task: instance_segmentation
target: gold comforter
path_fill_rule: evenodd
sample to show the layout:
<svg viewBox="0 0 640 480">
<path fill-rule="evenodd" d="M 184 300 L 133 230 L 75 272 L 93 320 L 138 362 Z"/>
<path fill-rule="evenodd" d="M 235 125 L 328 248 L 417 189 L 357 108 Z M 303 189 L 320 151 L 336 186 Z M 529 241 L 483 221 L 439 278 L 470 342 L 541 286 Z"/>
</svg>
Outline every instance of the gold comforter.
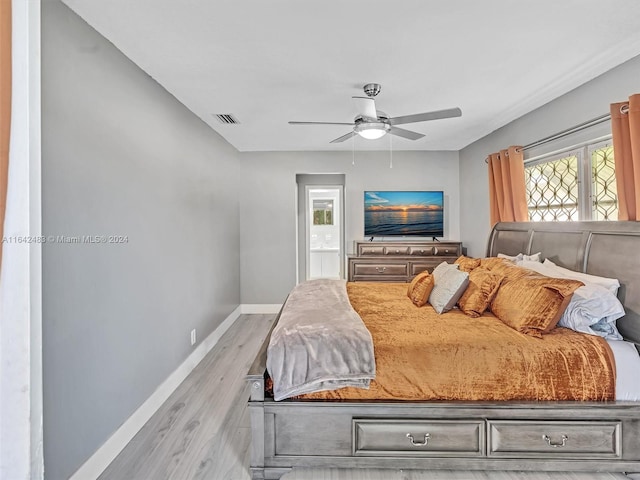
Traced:
<svg viewBox="0 0 640 480">
<path fill-rule="evenodd" d="M 539 338 L 524 335 L 507 326 L 488 312 L 478 318 L 470 318 L 457 309 L 439 316 L 430 305 L 417 308 L 406 295 L 407 284 L 363 283 L 347 284 L 350 301 L 372 334 L 375 348 L 376 376 L 369 389 L 346 388 L 303 395 L 304 399 L 367 400 L 459 400 L 465 401 L 552 400 L 569 400 L 590 401 L 613 400 L 615 396 L 615 366 L 612 352 L 604 339 L 559 327 Z"/>
</svg>

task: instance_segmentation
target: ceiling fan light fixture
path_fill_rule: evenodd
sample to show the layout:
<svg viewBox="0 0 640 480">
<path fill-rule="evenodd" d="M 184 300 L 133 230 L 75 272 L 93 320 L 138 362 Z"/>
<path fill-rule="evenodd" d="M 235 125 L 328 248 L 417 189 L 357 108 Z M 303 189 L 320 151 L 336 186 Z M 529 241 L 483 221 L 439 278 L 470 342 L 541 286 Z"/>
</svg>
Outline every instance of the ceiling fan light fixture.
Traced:
<svg viewBox="0 0 640 480">
<path fill-rule="evenodd" d="M 379 122 L 374 123 L 372 122 L 363 122 L 358 124 L 354 127 L 354 131 L 361 136 L 366 139 L 373 140 L 378 139 L 384 136 L 390 130 L 390 126 L 388 124 Z"/>
</svg>

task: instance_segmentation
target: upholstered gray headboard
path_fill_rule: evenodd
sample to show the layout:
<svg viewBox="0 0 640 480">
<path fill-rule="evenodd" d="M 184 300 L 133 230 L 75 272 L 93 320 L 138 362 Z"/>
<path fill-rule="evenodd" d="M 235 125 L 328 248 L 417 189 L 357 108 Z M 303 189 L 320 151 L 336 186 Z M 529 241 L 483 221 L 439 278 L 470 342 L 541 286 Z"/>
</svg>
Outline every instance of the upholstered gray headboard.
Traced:
<svg viewBox="0 0 640 480">
<path fill-rule="evenodd" d="M 566 268 L 595 275 L 619 279 L 621 286 L 618 295 L 626 310 L 626 315 L 617 322 L 618 329 L 627 340 L 640 344 L 640 222 L 514 222 L 496 224 L 490 235 L 487 250 L 487 256 L 495 256 L 499 253 L 515 255 L 521 252 L 527 254 L 542 253 L 542 259 L 548 258 L 555 263 Z"/>
</svg>

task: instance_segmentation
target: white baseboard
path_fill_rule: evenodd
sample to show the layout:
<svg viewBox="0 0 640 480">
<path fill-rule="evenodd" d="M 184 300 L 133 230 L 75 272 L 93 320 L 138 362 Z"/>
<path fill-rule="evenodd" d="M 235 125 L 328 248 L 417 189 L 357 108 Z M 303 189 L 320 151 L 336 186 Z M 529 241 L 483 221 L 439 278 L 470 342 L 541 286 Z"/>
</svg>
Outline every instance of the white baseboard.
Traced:
<svg viewBox="0 0 640 480">
<path fill-rule="evenodd" d="M 181 383 L 215 345 L 224 334 L 243 312 L 241 306 L 238 306 L 207 338 L 203 340 L 185 360 L 119 428 L 70 478 L 70 480 L 88 480 L 98 478 L 107 467 L 124 448 Z"/>
<path fill-rule="evenodd" d="M 241 314 L 277 314 L 281 310 L 282 304 L 240 304 Z"/>
</svg>

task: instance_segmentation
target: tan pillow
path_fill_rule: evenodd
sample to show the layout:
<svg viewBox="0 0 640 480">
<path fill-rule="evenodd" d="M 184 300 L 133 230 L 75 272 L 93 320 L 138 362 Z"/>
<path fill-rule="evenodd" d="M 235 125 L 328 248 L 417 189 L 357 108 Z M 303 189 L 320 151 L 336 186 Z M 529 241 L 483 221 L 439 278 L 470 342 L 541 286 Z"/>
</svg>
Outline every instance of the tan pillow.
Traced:
<svg viewBox="0 0 640 480">
<path fill-rule="evenodd" d="M 434 280 L 432 275 L 425 271 L 416 276 L 409 285 L 407 295 L 415 305 L 419 307 L 425 305 L 434 286 Z"/>
<path fill-rule="evenodd" d="M 504 277 L 504 283 L 533 275 L 535 277 L 540 277 L 541 275 L 534 271 L 516 265 L 507 260 L 505 261 L 499 258 L 500 262 L 491 263 L 489 270 L 493 273 L 495 273 Z"/>
<path fill-rule="evenodd" d="M 468 257 L 461 255 L 454 263 L 459 265 L 459 270 L 465 272 L 470 272 L 481 265 L 481 260 L 479 259 Z"/>
<path fill-rule="evenodd" d="M 520 332 L 535 337 L 541 337 L 542 333 L 547 333 L 555 327 L 571 299 L 573 292 L 583 284 L 579 281 L 546 277 L 539 275 L 532 274 L 518 279 L 503 282 L 491 303 L 491 310 L 502 322 Z"/>
<path fill-rule="evenodd" d="M 469 273 L 469 285 L 458 302 L 461 311 L 471 317 L 478 317 L 486 311 L 499 288 L 504 277 L 498 274 L 482 268 L 477 268 Z"/>
<path fill-rule="evenodd" d="M 509 262 L 507 263 L 512 263 L 504 259 L 496 257 L 487 257 L 481 259 L 481 263 L 480 266 L 489 270 L 493 270 L 495 267 L 503 264 Z"/>
</svg>

